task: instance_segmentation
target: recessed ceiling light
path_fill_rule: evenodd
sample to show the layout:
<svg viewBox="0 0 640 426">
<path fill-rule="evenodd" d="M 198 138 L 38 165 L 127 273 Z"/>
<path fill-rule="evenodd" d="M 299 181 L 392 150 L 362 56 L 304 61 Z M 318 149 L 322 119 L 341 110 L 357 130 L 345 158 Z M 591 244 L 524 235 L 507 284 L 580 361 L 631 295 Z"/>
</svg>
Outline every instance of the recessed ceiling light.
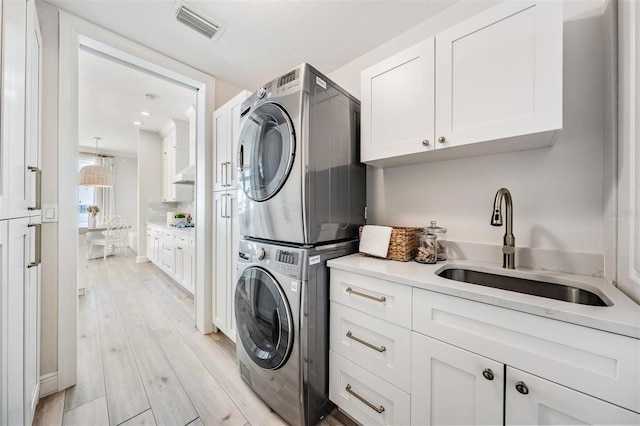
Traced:
<svg viewBox="0 0 640 426">
<path fill-rule="evenodd" d="M 145 111 L 141 111 L 140 114 L 144 116 L 150 116 L 151 114 L 149 112 Z"/>
<path fill-rule="evenodd" d="M 141 126 L 143 123 L 138 121 L 134 121 L 133 124 L 137 126 Z"/>
</svg>

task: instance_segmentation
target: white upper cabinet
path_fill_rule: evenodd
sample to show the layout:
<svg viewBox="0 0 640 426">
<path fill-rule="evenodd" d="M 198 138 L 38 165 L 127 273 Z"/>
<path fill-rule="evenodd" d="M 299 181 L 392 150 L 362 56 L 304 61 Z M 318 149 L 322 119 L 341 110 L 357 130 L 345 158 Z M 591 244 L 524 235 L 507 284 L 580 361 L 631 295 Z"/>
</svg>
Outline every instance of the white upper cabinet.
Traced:
<svg viewBox="0 0 640 426">
<path fill-rule="evenodd" d="M 173 119 L 161 130 L 163 163 L 162 172 L 162 202 L 184 202 L 193 201 L 193 186 L 189 185 L 177 185 L 172 183 L 174 176 L 189 165 L 189 123 L 185 121 Z"/>
<path fill-rule="evenodd" d="M 26 193 L 25 197 L 28 211 L 30 216 L 39 216 L 41 207 L 41 108 L 42 42 L 42 38 L 36 8 L 35 1 L 28 1 L 27 6 L 27 34 L 26 59 L 27 73 L 26 88 L 25 163 L 26 175 L 25 179 Z"/>
<path fill-rule="evenodd" d="M 239 136 L 240 122 L 241 104 L 251 93 L 244 90 L 237 95 L 214 112 L 214 166 L 213 175 L 214 191 L 233 189 L 237 188 L 237 174 L 236 149 Z"/>
<path fill-rule="evenodd" d="M 420 151 L 428 151 L 434 148 L 433 140 L 435 132 L 434 113 L 434 38 L 432 37 L 364 71 L 362 77 L 361 153 L 363 161 L 410 154 Z"/>
<path fill-rule="evenodd" d="M 562 127 L 562 68 L 563 22 L 561 2 L 529 2 L 520 1 L 502 3 L 444 31 L 362 72 L 362 161 L 375 166 L 387 167 L 547 146 L 551 144 L 554 131 Z"/>
</svg>

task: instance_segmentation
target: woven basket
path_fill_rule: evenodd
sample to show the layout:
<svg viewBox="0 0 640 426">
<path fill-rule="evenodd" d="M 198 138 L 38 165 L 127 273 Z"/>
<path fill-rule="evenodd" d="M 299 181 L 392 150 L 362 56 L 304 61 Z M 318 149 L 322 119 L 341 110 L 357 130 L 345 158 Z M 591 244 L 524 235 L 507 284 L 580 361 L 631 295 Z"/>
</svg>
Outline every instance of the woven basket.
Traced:
<svg viewBox="0 0 640 426">
<path fill-rule="evenodd" d="M 413 259 L 416 254 L 418 243 L 418 235 L 422 230 L 422 228 L 408 227 L 392 227 L 392 229 L 388 252 L 386 258 L 387 259 L 406 262 Z M 361 236 L 363 228 L 362 225 L 359 229 L 359 235 Z M 368 254 L 360 253 L 363 255 L 369 256 Z"/>
</svg>

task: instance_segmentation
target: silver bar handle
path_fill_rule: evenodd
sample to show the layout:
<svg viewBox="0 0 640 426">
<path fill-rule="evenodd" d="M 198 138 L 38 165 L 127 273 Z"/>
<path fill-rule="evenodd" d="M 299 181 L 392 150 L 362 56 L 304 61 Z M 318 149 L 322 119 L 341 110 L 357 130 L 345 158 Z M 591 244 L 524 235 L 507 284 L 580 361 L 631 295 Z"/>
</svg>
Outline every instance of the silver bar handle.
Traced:
<svg viewBox="0 0 640 426">
<path fill-rule="evenodd" d="M 231 162 L 226 162 L 225 165 L 226 165 L 225 172 L 226 185 L 227 187 L 231 186 L 230 179 L 231 181 L 230 176 Z"/>
<path fill-rule="evenodd" d="M 35 173 L 36 180 L 35 197 L 35 206 L 28 206 L 28 210 L 41 210 L 41 199 L 42 177 L 42 171 L 38 167 L 32 166 L 28 166 L 28 171 Z"/>
<path fill-rule="evenodd" d="M 386 302 L 386 297 L 383 296 L 379 297 L 374 296 L 360 292 L 354 290 L 350 287 L 348 287 L 345 292 L 355 295 L 373 300 L 382 303 Z"/>
<path fill-rule="evenodd" d="M 232 207 L 231 198 L 231 194 L 226 194 L 227 198 L 226 207 L 226 214 L 227 212 L 226 218 L 230 219 L 232 216 L 232 211 L 231 213 Z"/>
<path fill-rule="evenodd" d="M 36 231 L 35 235 L 36 239 L 35 248 L 35 260 L 27 265 L 28 268 L 36 267 L 40 265 L 42 260 L 41 257 L 42 230 L 42 224 L 28 224 L 28 227 L 35 227 L 35 231 Z"/>
<path fill-rule="evenodd" d="M 386 351 L 386 347 L 384 346 L 379 346 L 381 347 L 376 346 L 357 337 L 353 335 L 351 331 L 348 331 L 345 336 L 370 348 L 375 350 L 381 353 Z"/>
<path fill-rule="evenodd" d="M 385 410 L 384 406 L 379 405 L 379 407 L 373 404 L 355 392 L 351 390 L 351 385 L 347 383 L 345 390 L 352 395 L 362 402 L 375 411 L 379 414 L 380 414 L 385 411 Z"/>
</svg>

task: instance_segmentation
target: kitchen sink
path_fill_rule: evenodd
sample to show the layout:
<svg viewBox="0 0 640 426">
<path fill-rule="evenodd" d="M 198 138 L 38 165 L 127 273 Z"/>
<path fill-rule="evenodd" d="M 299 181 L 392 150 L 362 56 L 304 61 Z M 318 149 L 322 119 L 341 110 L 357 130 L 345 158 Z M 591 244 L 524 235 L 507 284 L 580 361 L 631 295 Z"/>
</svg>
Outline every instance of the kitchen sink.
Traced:
<svg viewBox="0 0 640 426">
<path fill-rule="evenodd" d="M 447 279 L 511 291 L 578 304 L 594 306 L 608 306 L 611 304 L 606 302 L 598 295 L 590 291 L 573 286 L 510 276 L 496 274 L 460 268 L 450 268 L 438 272 L 437 275 Z"/>
</svg>

